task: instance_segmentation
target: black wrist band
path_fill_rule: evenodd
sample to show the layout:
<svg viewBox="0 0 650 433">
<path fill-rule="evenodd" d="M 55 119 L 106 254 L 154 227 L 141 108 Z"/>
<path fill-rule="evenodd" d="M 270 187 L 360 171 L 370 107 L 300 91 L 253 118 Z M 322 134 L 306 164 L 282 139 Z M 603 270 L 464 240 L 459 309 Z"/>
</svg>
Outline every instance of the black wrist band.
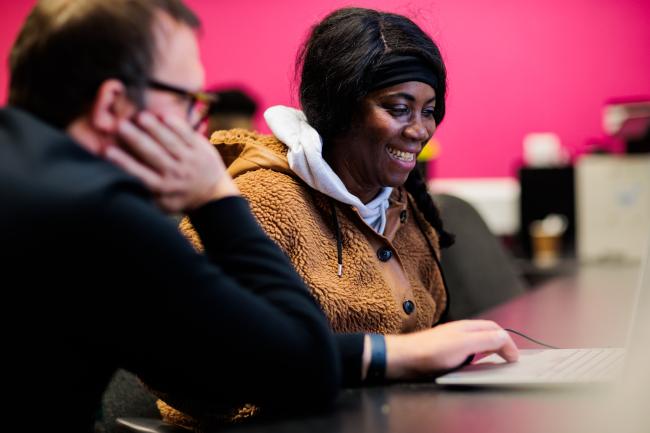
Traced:
<svg viewBox="0 0 650 433">
<path fill-rule="evenodd" d="M 383 381 L 385 377 L 386 367 L 386 347 L 384 334 L 369 334 L 371 345 L 371 358 L 366 377 L 366 382 L 371 383 L 379 383 Z"/>
</svg>

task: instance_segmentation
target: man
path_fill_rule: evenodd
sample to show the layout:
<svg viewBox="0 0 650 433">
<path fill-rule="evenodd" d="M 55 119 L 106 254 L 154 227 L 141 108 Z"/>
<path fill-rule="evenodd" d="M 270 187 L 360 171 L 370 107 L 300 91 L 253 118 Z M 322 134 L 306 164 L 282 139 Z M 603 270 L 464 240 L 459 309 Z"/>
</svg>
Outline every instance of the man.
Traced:
<svg viewBox="0 0 650 433">
<path fill-rule="evenodd" d="M 91 431 L 103 389 L 117 367 L 131 370 L 161 390 L 231 405 L 253 402 L 266 406 L 320 405 L 332 401 L 340 384 L 340 364 L 326 321 L 286 259 L 257 225 L 212 146 L 192 127 L 202 114 L 192 106 L 204 80 L 195 35 L 198 19 L 179 0 L 53 0 L 40 2 L 30 14 L 11 53 L 10 107 L 0 111 L 0 261 L 3 272 L 3 352 L 10 365 L 4 370 L 3 392 L 12 402 L 6 421 L 17 420 L 30 430 Z M 206 245 L 206 255 L 197 254 L 157 206 L 169 212 L 189 211 Z M 186 343 L 187 351 L 166 350 L 169 340 Z M 123 166 L 141 178 L 145 185 L 103 158 Z"/>
<path fill-rule="evenodd" d="M 60 427 L 70 431 L 91 431 L 106 383 L 117 368 L 127 368 L 158 389 L 176 397 L 232 406 L 250 402 L 266 408 L 318 408 L 332 401 L 341 383 L 359 383 L 364 377 L 400 379 L 455 367 L 472 353 L 496 350 L 508 360 L 516 360 L 516 347 L 496 323 L 475 321 L 442 325 L 434 329 L 403 336 L 383 336 L 357 334 L 331 336 L 325 318 L 284 255 L 260 230 L 215 150 L 195 127 L 199 127 L 207 99 L 199 90 L 204 82 L 195 35 L 199 20 L 178 0 L 41 0 L 28 17 L 14 45 L 10 60 L 10 107 L 0 111 L 0 263 L 3 273 L 3 352 L 6 358 L 2 391 L 11 400 L 5 426 L 14 421 L 35 432 Z M 197 254 L 163 212 L 187 212 L 205 247 L 205 255 Z M 169 342 L 182 341 L 186 351 L 168 350 Z"/>
</svg>

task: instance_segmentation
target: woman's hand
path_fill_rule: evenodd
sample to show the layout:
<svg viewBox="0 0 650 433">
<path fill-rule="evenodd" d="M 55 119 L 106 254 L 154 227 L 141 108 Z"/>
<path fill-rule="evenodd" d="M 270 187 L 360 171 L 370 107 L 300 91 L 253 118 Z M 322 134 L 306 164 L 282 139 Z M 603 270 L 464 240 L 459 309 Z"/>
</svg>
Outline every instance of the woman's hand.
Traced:
<svg viewBox="0 0 650 433">
<path fill-rule="evenodd" d="M 463 320 L 443 324 L 430 329 L 410 334 L 396 335 L 386 335 L 387 362 L 386 373 L 386 379 L 410 379 L 442 372 L 457 367 L 465 361 L 469 355 L 497 353 L 508 362 L 518 361 L 518 349 L 507 332 L 494 322 L 483 320 Z"/>
<path fill-rule="evenodd" d="M 160 119 L 145 110 L 136 116 L 137 125 L 128 120 L 122 120 L 119 125 L 118 132 L 122 147 L 113 146 L 106 148 L 105 157 L 142 181 L 154 194 L 159 205 L 164 211 L 172 213 L 188 211 L 199 207 L 212 200 L 240 194 L 216 149 L 199 133 L 195 131 L 182 119 L 171 116 L 166 116 Z"/>
</svg>

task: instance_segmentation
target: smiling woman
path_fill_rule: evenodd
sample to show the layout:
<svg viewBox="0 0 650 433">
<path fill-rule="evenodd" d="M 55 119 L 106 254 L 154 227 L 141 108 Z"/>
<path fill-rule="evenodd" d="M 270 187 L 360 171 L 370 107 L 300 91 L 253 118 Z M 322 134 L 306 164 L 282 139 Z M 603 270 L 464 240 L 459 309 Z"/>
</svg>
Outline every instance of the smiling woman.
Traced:
<svg viewBox="0 0 650 433">
<path fill-rule="evenodd" d="M 264 115 L 274 136 L 263 136 L 241 130 L 217 132 L 212 138 L 229 165 L 229 170 L 267 233 L 283 248 L 324 309 L 336 332 L 401 333 L 429 328 L 440 321 L 448 306 L 448 298 L 437 263 L 440 247 L 450 245 L 452 237 L 446 233 L 416 166 L 416 156 L 434 133 L 445 112 L 446 71 L 437 46 L 419 27 L 406 17 L 367 9 L 349 8 L 336 11 L 315 26 L 298 56 L 296 73 L 300 76 L 300 98 L 303 111 L 281 106 L 272 107 Z M 186 232 L 191 236 L 193 230 L 186 224 Z"/>
<path fill-rule="evenodd" d="M 446 72 L 439 50 L 430 37 L 407 17 L 358 7 L 337 10 L 314 27 L 299 54 L 296 64 L 296 75 L 300 77 L 300 99 L 303 111 L 281 106 L 272 107 L 264 114 L 273 136 L 265 136 L 242 130 L 219 131 L 211 139 L 223 156 L 231 174 L 265 230 L 287 254 L 325 311 L 334 330 L 340 332 L 402 333 L 431 328 L 442 320 L 449 303 L 438 262 L 441 248 L 451 244 L 454 238 L 446 232 L 416 166 L 416 157 L 433 135 L 445 112 Z M 185 222 L 184 231 L 196 241 L 191 225 Z"/>
<path fill-rule="evenodd" d="M 315 26 L 298 56 L 296 73 L 300 75 L 300 100 L 304 112 L 289 107 L 275 106 L 266 111 L 265 118 L 274 136 L 264 136 L 240 130 L 218 132 L 211 138 L 221 152 L 242 193 L 251 203 L 254 213 L 269 235 L 283 248 L 322 306 L 336 332 L 401 333 L 429 328 L 439 322 L 447 309 L 448 297 L 437 262 L 441 248 L 450 244 L 452 237 L 446 232 L 416 167 L 416 157 L 433 135 L 445 112 L 446 71 L 437 46 L 419 27 L 406 17 L 367 9 L 348 8 L 336 11 Z M 191 235 L 191 228 L 185 225 L 186 232 Z"/>
</svg>

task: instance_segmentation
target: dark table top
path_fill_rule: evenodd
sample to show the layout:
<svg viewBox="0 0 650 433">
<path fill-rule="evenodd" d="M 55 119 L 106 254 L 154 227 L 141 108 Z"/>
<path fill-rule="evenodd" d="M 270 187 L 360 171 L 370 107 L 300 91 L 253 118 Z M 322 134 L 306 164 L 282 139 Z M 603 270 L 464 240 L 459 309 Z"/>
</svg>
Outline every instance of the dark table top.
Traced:
<svg viewBox="0 0 650 433">
<path fill-rule="evenodd" d="M 260 420 L 232 426 L 219 430 L 223 432 L 342 432 L 464 432 L 573 432 L 572 419 L 589 417 L 595 407 L 602 408 L 608 393 L 606 389 L 594 388 L 563 389 L 539 388 L 520 389 L 490 388 L 444 388 L 429 382 L 422 382 L 345 390 L 333 409 L 314 415 L 304 415 L 273 420 Z M 561 347 L 607 347 L 624 346 L 632 310 L 639 266 L 600 265 L 580 268 L 576 274 L 550 282 L 480 316 L 525 333 L 544 342 Z M 534 344 L 515 336 L 517 344 L 522 348 L 535 348 Z"/>
</svg>

